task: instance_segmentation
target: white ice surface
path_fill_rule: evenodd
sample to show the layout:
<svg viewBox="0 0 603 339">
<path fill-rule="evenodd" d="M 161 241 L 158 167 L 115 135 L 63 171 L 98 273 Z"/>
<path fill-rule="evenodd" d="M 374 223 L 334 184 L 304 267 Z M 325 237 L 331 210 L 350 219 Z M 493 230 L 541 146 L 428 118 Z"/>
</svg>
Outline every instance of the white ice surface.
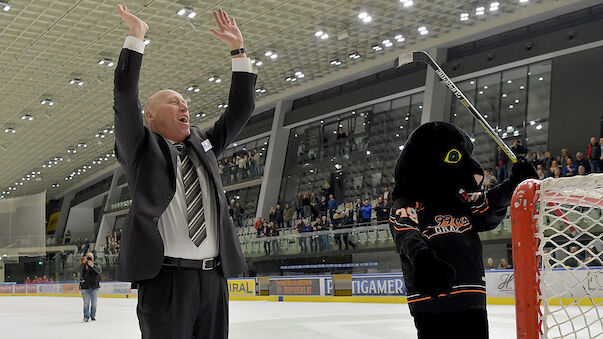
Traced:
<svg viewBox="0 0 603 339">
<path fill-rule="evenodd" d="M 247 339 L 260 338 L 347 338 L 417 338 L 413 321 L 406 304 L 331 303 L 305 302 L 230 301 L 230 339 L 243 338 Z M 137 299 L 98 298 L 97 322 L 82 322 L 82 298 L 62 297 L 9 296 L 0 298 L 0 338 L 5 339 L 38 338 L 53 339 L 140 338 L 140 334 L 135 309 Z M 504 339 L 515 338 L 514 306 L 488 306 L 490 331 L 490 339 Z"/>
</svg>

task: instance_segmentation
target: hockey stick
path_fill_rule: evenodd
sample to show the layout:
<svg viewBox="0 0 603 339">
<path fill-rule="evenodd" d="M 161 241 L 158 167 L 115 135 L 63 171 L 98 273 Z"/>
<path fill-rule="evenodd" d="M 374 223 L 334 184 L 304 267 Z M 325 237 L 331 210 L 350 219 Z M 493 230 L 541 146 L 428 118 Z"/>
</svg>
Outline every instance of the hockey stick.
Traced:
<svg viewBox="0 0 603 339">
<path fill-rule="evenodd" d="M 439 66 L 425 51 L 420 51 L 412 53 L 412 60 L 410 60 L 409 54 L 404 54 L 395 59 L 395 67 L 397 68 L 412 61 L 413 62 L 422 62 L 433 68 L 435 72 L 444 83 L 461 102 L 469 111 L 489 135 L 501 148 L 511 160 L 515 163 L 517 162 L 517 157 L 513 152 L 494 130 L 475 107 L 471 103 Z"/>
</svg>

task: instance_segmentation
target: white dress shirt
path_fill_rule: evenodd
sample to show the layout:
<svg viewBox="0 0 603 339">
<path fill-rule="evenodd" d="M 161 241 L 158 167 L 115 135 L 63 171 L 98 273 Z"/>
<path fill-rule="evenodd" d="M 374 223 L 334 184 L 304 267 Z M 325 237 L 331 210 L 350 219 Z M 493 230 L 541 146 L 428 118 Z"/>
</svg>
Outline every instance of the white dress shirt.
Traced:
<svg viewBox="0 0 603 339">
<path fill-rule="evenodd" d="M 216 196 L 212 193 L 214 189 L 210 179 L 211 177 L 194 152 L 188 149 L 188 154 L 196 169 L 201 187 L 207 233 L 207 237 L 198 247 L 193 243 L 188 234 L 187 210 L 185 192 L 182 176 L 181 163 L 180 157 L 177 158 L 176 190 L 170 203 L 159 219 L 158 226 L 164 245 L 164 255 L 171 257 L 197 260 L 217 257 L 219 253 L 219 242 L 217 233 L 218 215 Z M 253 73 L 250 58 L 244 57 L 242 58 L 232 58 L 232 71 Z M 127 36 L 124 43 L 124 48 L 143 54 L 145 47 L 143 40 L 132 36 Z M 173 140 L 165 139 L 173 144 Z"/>
</svg>

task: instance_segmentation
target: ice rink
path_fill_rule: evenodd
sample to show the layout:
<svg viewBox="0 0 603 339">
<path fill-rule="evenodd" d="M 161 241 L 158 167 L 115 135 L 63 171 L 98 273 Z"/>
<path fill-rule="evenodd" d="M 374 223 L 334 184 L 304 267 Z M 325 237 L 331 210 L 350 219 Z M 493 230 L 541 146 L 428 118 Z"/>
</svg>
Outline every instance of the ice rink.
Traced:
<svg viewBox="0 0 603 339">
<path fill-rule="evenodd" d="M 416 338 L 416 332 L 406 304 L 329 303 L 302 302 L 240 301 L 230 301 L 230 338 L 360 338 Z M 26 296 L 10 297 L 0 297 L 0 337 L 4 339 L 38 338 L 53 339 L 110 338 L 140 338 L 135 310 L 137 299 L 98 298 L 97 322 L 82 322 L 82 298 L 66 297 L 42 297 Z M 493 305 L 488 307 L 491 339 L 507 339 L 515 337 L 514 307 Z"/>
</svg>

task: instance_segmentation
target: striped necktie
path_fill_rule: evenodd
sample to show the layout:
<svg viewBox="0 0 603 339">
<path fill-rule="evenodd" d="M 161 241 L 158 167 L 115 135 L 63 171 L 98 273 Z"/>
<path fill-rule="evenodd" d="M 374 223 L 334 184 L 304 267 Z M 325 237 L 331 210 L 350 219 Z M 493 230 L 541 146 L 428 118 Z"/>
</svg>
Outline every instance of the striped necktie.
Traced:
<svg viewBox="0 0 603 339">
<path fill-rule="evenodd" d="M 188 155 L 184 144 L 180 143 L 175 143 L 174 145 L 178 151 L 181 162 L 181 170 L 185 193 L 187 209 L 188 229 L 189 236 L 195 245 L 199 246 L 207 237 L 203 204 L 202 197 L 202 193 L 196 168 Z"/>
</svg>

